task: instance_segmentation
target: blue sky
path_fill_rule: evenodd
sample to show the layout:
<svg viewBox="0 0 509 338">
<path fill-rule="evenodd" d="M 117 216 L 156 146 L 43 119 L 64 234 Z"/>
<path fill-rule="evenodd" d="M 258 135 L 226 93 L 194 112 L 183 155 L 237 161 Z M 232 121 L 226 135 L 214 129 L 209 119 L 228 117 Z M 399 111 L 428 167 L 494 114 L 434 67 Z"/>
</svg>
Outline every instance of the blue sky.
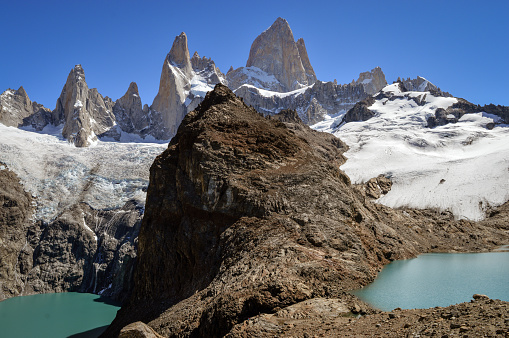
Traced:
<svg viewBox="0 0 509 338">
<path fill-rule="evenodd" d="M 231 67 L 245 66 L 251 45 L 255 38 L 279 17 L 287 18 L 296 39 L 304 38 L 311 63 L 319 80 L 347 83 L 363 72 L 380 65 L 389 83 L 400 77 L 423 76 L 444 90 L 475 103 L 509 105 L 509 1 L 353 1 L 172 1 L 73 1 L 1 1 L 0 20 L 0 92 L 23 85 L 31 99 L 53 109 L 70 70 L 77 64 L 82 64 L 89 87 L 96 87 L 102 95 L 117 99 L 123 95 L 132 81 L 137 82 L 143 103 L 151 104 L 157 93 L 162 63 L 175 37 L 183 31 L 187 34 L 191 56 L 195 50 L 202 56 L 211 57 L 224 73 Z"/>
</svg>

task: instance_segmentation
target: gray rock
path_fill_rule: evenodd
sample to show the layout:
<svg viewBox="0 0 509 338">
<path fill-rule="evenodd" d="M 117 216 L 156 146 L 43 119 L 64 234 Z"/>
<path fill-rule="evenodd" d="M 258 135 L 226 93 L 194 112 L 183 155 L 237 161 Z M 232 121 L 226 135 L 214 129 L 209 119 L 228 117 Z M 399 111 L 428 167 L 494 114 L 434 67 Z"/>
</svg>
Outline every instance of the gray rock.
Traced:
<svg viewBox="0 0 509 338">
<path fill-rule="evenodd" d="M 53 112 L 53 123 L 56 125 L 64 123 L 62 134 L 67 140 L 79 147 L 86 147 L 96 140 L 98 135 L 106 133 L 114 124 L 115 118 L 111 110 L 111 101 L 106 100 L 98 92 L 96 88 L 89 89 L 85 81 L 84 69 L 80 65 L 76 65 L 71 71 L 67 79 L 66 83 L 56 104 L 56 108 Z"/>
<path fill-rule="evenodd" d="M 42 130 L 47 124 L 52 123 L 51 118 L 51 111 L 40 104 L 31 101 L 23 87 L 22 86 L 17 90 L 8 89 L 0 95 L 0 123 L 9 126 L 19 127 L 28 125 L 33 127 L 37 130 Z"/>
<path fill-rule="evenodd" d="M 80 203 L 63 210 L 56 219 L 48 223 L 33 220 L 34 206 L 31 196 L 24 191 L 16 175 L 1 164 L 0 175 L 0 206 L 0 251 L 0 300 L 16 296 L 40 293 L 74 291 L 99 293 L 123 302 L 133 287 L 132 274 L 136 257 L 137 240 L 143 209 L 134 202 L 128 202 L 121 208 L 110 210 L 96 210 L 84 203 Z"/>
</svg>

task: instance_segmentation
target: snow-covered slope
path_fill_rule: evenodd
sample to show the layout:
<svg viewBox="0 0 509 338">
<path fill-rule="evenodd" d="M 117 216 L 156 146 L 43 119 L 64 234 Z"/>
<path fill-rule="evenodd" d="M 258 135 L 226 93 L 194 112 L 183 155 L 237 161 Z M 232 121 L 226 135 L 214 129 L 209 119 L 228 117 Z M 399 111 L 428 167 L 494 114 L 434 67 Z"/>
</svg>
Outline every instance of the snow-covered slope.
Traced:
<svg viewBox="0 0 509 338">
<path fill-rule="evenodd" d="M 447 108 L 457 101 L 457 98 L 435 96 L 428 92 L 409 91 L 402 93 L 398 85 L 394 84 L 383 88 L 384 94 L 392 97 L 377 100 L 369 108 L 376 115 L 364 122 L 350 122 L 334 128 L 343 117 L 330 118 L 313 126 L 317 130 L 332 132 L 348 144 L 351 149 L 345 154 L 348 160 L 341 168 L 351 177 L 353 183 L 362 183 L 380 174 L 390 177 L 393 182 L 392 190 L 377 201 L 391 207 L 436 208 L 440 210 L 449 210 L 458 218 L 477 220 L 482 219 L 488 206 L 497 206 L 509 200 L 509 129 L 507 125 L 498 124 L 491 131 L 485 127 L 490 123 L 497 122 L 498 117 L 484 113 L 464 114 L 457 123 L 436 127 L 432 129 L 427 127 L 427 118 L 435 113 L 438 108 Z"/>
<path fill-rule="evenodd" d="M 127 143 L 98 141 L 86 148 L 75 147 L 62 137 L 62 126 L 56 128 L 47 126 L 41 133 L 0 125 L 0 160 L 19 176 L 25 189 L 36 197 L 37 208 L 35 218 L 50 221 L 67 207 L 79 202 L 85 202 L 98 209 L 121 207 L 127 200 L 134 199 L 144 203 L 146 189 L 148 185 L 149 169 L 155 157 L 167 147 L 167 143 Z M 131 135 L 133 139 L 140 136 Z"/>
</svg>

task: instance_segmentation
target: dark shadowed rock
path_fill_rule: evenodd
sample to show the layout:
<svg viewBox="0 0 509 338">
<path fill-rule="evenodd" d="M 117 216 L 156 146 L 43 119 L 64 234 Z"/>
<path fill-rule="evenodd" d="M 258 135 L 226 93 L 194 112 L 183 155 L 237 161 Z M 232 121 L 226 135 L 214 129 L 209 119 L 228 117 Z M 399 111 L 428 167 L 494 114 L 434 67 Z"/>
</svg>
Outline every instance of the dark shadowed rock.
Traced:
<svg viewBox="0 0 509 338">
<path fill-rule="evenodd" d="M 33 215 L 34 209 L 31 195 L 25 192 L 16 174 L 9 170 L 6 165 L 0 162 L 0 270 L 0 301 L 23 293 L 26 280 L 25 275 L 30 267 L 31 263 L 33 250 L 27 243 L 27 234 L 32 223 L 30 219 Z"/>
<path fill-rule="evenodd" d="M 369 96 L 363 100 L 356 103 L 353 108 L 348 111 L 343 118 L 342 123 L 345 123 L 359 121 L 365 121 L 369 119 L 376 114 L 368 108 L 375 102 L 375 98 L 373 96 Z"/>
</svg>

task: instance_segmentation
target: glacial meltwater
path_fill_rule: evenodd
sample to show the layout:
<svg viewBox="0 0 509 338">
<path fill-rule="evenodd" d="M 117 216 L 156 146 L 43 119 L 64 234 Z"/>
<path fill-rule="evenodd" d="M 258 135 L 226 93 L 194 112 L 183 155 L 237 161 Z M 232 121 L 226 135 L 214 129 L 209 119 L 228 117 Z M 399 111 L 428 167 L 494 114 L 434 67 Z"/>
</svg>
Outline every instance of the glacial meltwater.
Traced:
<svg viewBox="0 0 509 338">
<path fill-rule="evenodd" d="M 92 294 L 70 292 L 72 293 L 63 293 L 43 294 L 10 298 L 0 302 L 0 337 L 50 337 L 54 338 L 61 337 L 72 337 L 77 338 L 96 337 L 102 333 L 114 318 L 119 306 L 100 296 Z"/>
<path fill-rule="evenodd" d="M 389 311 L 399 307 L 403 309 L 426 308 L 440 306 L 444 307 L 463 302 L 469 302 L 474 294 L 484 294 L 493 299 L 509 301 L 509 252 L 491 252 L 489 253 L 456 253 L 424 254 L 412 259 L 393 262 L 384 267 L 377 277 L 375 281 L 362 289 L 352 292 L 360 298 L 373 306 L 382 310 Z"/>
</svg>

